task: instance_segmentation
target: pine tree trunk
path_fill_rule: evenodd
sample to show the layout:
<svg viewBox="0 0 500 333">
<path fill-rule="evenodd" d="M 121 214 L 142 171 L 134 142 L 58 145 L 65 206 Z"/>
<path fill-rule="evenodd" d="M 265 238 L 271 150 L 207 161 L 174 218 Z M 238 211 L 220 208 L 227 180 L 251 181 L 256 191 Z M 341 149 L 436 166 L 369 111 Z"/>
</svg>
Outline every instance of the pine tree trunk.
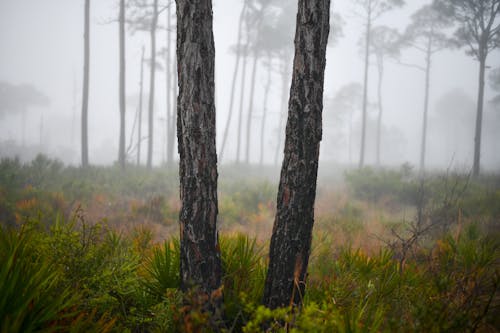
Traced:
<svg viewBox="0 0 500 333">
<path fill-rule="evenodd" d="M 250 156 L 251 136 L 253 111 L 253 107 L 255 87 L 256 76 L 258 60 L 258 52 L 254 52 L 254 58 L 252 67 L 251 84 L 250 88 L 249 105 L 247 116 L 246 144 L 245 159 L 245 163 L 248 164 L 250 163 Z"/>
<path fill-rule="evenodd" d="M 432 48 L 432 40 L 429 36 L 426 53 L 425 82 L 424 101 L 424 106 L 422 132 L 421 152 L 420 159 L 420 176 L 424 175 L 425 171 L 425 158 L 426 152 L 427 130 L 428 106 L 429 102 L 430 80 L 431 59 L 432 51 L 431 46 Z"/>
<path fill-rule="evenodd" d="M 85 0 L 84 21 L 84 66 L 83 89 L 82 98 L 81 131 L 81 142 L 82 146 L 81 150 L 82 158 L 82 167 L 84 168 L 89 165 L 88 152 L 88 110 L 89 88 L 89 64 L 90 48 L 89 44 L 90 34 L 89 24 L 90 6 L 90 0 Z"/>
<path fill-rule="evenodd" d="M 475 177 L 479 176 L 480 170 L 480 162 L 481 146 L 482 124 L 484 97 L 485 76 L 486 60 L 487 55 L 486 52 L 486 47 L 481 47 L 479 60 L 480 64 L 479 73 L 479 84 L 477 105 L 476 120 L 475 128 L 474 147 L 473 175 Z"/>
<path fill-rule="evenodd" d="M 140 79 L 140 85 L 138 113 L 138 127 L 137 150 L 137 166 L 141 165 L 140 164 L 141 152 L 141 147 L 142 137 L 141 139 L 142 131 L 142 121 L 143 99 L 143 85 L 144 63 L 144 55 L 145 51 L 144 46 L 142 46 L 141 52 L 141 56 Z"/>
<path fill-rule="evenodd" d="M 154 104 L 155 84 L 156 50 L 156 32 L 158 16 L 158 0 L 154 0 L 153 7 L 153 15 L 150 30 L 151 49 L 150 78 L 149 105 L 148 103 L 148 143 L 147 164 L 147 168 L 150 169 L 152 168 L 153 147 L 154 125 Z"/>
<path fill-rule="evenodd" d="M 382 121 L 383 113 L 382 90 L 383 74 L 384 70 L 383 61 L 383 56 L 377 60 L 378 64 L 378 75 L 379 73 L 377 89 L 378 101 L 378 108 L 379 110 L 377 122 L 376 150 L 376 163 L 377 167 L 380 167 L 380 162 L 381 140 Z"/>
<path fill-rule="evenodd" d="M 261 124 L 260 148 L 260 154 L 259 165 L 263 166 L 264 156 L 265 131 L 265 127 L 267 118 L 268 104 L 267 106 L 268 100 L 269 92 L 271 88 L 272 78 L 271 79 L 272 67 L 272 59 L 270 53 L 268 53 L 268 73 L 267 80 L 265 88 L 263 103 L 263 114 Z"/>
<path fill-rule="evenodd" d="M 368 75 L 369 59 L 370 49 L 369 51 L 371 32 L 371 0 L 368 0 L 368 14 L 367 18 L 365 47 L 364 68 L 363 100 L 362 105 L 362 120 L 361 139 L 360 156 L 358 168 L 364 167 L 366 136 L 367 109 L 368 91 Z"/>
<path fill-rule="evenodd" d="M 222 163 L 223 156 L 228 134 L 232 116 L 237 77 L 238 75 L 240 60 L 241 56 L 242 32 L 244 17 L 245 12 L 247 3 L 246 4 L 246 0 L 243 5 L 242 10 L 240 14 L 236 50 L 236 60 L 233 75 L 230 96 L 228 115 L 226 122 L 222 140 L 221 149 L 219 155 L 219 162 Z"/>
<path fill-rule="evenodd" d="M 125 167 L 126 154 L 125 151 L 125 115 L 126 111 L 125 98 L 125 0 L 120 0 L 119 27 L 119 95 L 120 121 L 119 148 L 118 160 L 120 166 L 123 170 Z"/>
<path fill-rule="evenodd" d="M 273 308 L 294 305 L 300 305 L 304 295 L 314 219 L 314 207 L 320 142 L 322 135 L 323 90 L 326 48 L 329 30 L 329 22 L 330 0 L 299 0 L 295 41 L 295 53 L 292 82 L 290 93 L 288 118 L 286 131 L 285 154 L 282 166 L 277 203 L 277 208 L 270 248 L 270 258 L 264 292 L 264 305 Z"/>
<path fill-rule="evenodd" d="M 220 303 L 221 265 L 216 223 L 218 214 L 217 191 L 217 171 L 215 107 L 214 96 L 214 71 L 215 55 L 212 25 L 212 0 L 201 0 L 192 2 L 187 0 L 177 0 L 177 51 L 179 83 L 177 134 L 180 159 L 180 195 L 182 203 L 180 214 L 180 240 L 181 252 L 180 257 L 181 289 L 186 291 L 197 286 L 199 293 L 208 297 L 216 307 Z"/>
</svg>

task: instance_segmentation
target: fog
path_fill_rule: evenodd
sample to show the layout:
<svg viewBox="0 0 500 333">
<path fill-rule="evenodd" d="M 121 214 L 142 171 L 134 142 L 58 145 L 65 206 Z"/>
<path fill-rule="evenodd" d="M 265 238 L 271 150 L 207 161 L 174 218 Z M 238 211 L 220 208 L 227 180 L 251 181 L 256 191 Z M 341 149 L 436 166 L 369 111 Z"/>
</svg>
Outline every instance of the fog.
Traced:
<svg viewBox="0 0 500 333">
<path fill-rule="evenodd" d="M 74 165 L 80 165 L 80 121 L 83 69 L 83 0 L 0 0 L 0 82 L 13 86 L 34 88 L 24 108 L 4 102 L 0 112 L 0 153 L 2 157 L 16 155 L 27 161 L 40 152 Z M 331 34 L 339 34 L 329 44 L 324 86 L 323 136 L 320 161 L 342 166 L 358 165 L 361 135 L 361 98 L 355 92 L 347 106 L 336 98 L 345 87 L 363 87 L 363 58 L 362 43 L 365 26 L 358 5 L 352 0 L 336 0 L 332 4 Z M 444 169 L 451 167 L 468 170 L 472 167 L 479 63 L 461 49 L 445 49 L 433 55 L 431 69 L 426 164 L 429 168 Z M 118 1 L 114 0 L 91 1 L 90 37 L 89 152 L 90 164 L 107 166 L 118 159 L 119 118 L 118 88 L 119 84 Z M 382 87 L 383 110 L 380 159 L 381 165 L 398 166 L 406 162 L 418 168 L 420 154 L 425 78 L 423 72 L 386 57 Z M 284 137 L 284 126 L 279 130 L 283 86 L 280 71 L 286 57 L 293 59 L 293 35 L 295 24 L 295 1 L 276 1 L 277 4 L 291 2 L 291 14 L 287 14 L 280 40 L 268 40 L 268 44 L 284 44 L 288 56 L 274 54 L 269 58 L 263 50 L 257 64 L 250 142 L 250 164 L 260 164 L 262 135 L 264 165 L 281 164 L 282 143 L 276 160 L 277 145 Z M 229 108 L 239 21 L 243 0 L 213 0 L 216 77 L 217 147 L 219 155 Z M 126 123 L 127 147 L 130 141 L 138 104 L 141 52 L 142 45 L 146 50 L 146 57 L 150 57 L 148 31 L 134 31 L 128 26 L 126 38 L 126 84 L 127 104 Z M 486 80 L 481 159 L 481 169 L 493 172 L 500 172 L 500 105 L 490 102 L 498 93 Z M 156 76 L 153 165 L 162 165 L 166 159 L 166 87 L 165 54 L 159 52 Z M 377 84 L 378 76 L 375 56 L 371 56 L 369 71 L 366 165 L 376 165 Z M 382 14 L 373 25 L 385 25 L 404 32 L 412 14 L 429 1 L 412 0 L 404 6 Z M 241 68 L 240 69 L 234 99 L 232 116 L 222 164 L 238 161 L 236 157 Z M 248 56 L 243 105 L 241 161 L 245 161 L 247 119 L 253 58 Z M 423 66 L 424 56 L 413 48 L 406 48 L 400 51 L 399 62 Z M 166 46 L 166 9 L 159 16 L 160 26 L 156 35 L 158 52 Z M 149 72 L 146 64 L 144 82 L 143 133 L 147 133 L 146 121 Z M 499 51 L 494 49 L 487 59 L 487 74 L 500 66 Z M 264 25 L 275 23 L 279 5 L 272 7 L 261 19 Z M 132 143 L 128 161 L 135 164 L 135 149 Z M 266 107 L 267 115 L 263 135 L 261 121 Z M 291 78 L 289 73 L 285 88 L 287 101 Z M 175 30 L 169 54 L 174 58 Z M 144 163 L 147 149 L 144 142 L 141 159 Z M 269 60 L 271 64 L 270 85 L 267 85 Z M 263 40 L 262 47 L 269 36 L 264 33 L 257 40 Z M 286 72 L 291 73 L 292 65 L 290 61 Z M 168 3 L 160 0 L 160 8 Z M 451 35 L 453 27 L 444 31 Z M 342 18 L 343 24 L 339 24 L 338 15 Z M 131 140 L 137 140 L 135 131 Z"/>
</svg>

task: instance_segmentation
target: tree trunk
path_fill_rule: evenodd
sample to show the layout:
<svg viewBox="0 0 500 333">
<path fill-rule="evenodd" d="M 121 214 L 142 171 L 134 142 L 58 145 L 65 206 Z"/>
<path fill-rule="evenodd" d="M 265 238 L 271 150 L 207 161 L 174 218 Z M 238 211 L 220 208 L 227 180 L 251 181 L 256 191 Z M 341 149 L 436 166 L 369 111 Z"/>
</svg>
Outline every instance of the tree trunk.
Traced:
<svg viewBox="0 0 500 333">
<path fill-rule="evenodd" d="M 89 44 L 90 34 L 89 24 L 90 6 L 90 0 L 85 0 L 84 21 L 84 63 L 83 86 L 82 100 L 81 129 L 81 142 L 82 146 L 81 150 L 82 158 L 82 167 L 84 168 L 89 165 L 88 152 L 88 109 L 89 87 L 89 64 L 90 48 Z"/>
<path fill-rule="evenodd" d="M 254 58 L 252 67 L 252 71 L 249 101 L 249 107 L 247 117 L 246 146 L 245 159 L 245 163 L 248 164 L 250 163 L 250 157 L 251 135 L 251 131 L 253 111 L 253 105 L 255 86 L 257 68 L 258 60 L 258 53 L 256 50 L 254 53 Z"/>
<path fill-rule="evenodd" d="M 279 123 L 277 137 L 277 144 L 274 159 L 274 165 L 278 165 L 279 154 L 281 150 L 282 139 L 283 135 L 283 126 L 284 120 L 286 113 L 286 101 L 287 97 L 288 79 L 288 75 L 287 69 L 289 65 L 289 57 L 285 56 L 283 59 L 282 81 L 281 88 L 282 86 L 281 99 L 281 104 L 280 108 Z"/>
<path fill-rule="evenodd" d="M 270 258 L 264 291 L 263 304 L 271 308 L 300 305 L 304 296 L 314 217 L 314 203 L 315 199 L 319 150 L 322 132 L 323 85 L 324 81 L 325 57 L 329 28 L 330 0 L 299 0 L 295 41 L 295 53 L 292 82 L 290 93 L 288 119 L 286 131 L 285 151 L 277 200 L 277 210 L 270 247 Z"/>
<path fill-rule="evenodd" d="M 219 162 L 222 163 L 223 156 L 228 134 L 233 111 L 234 97 L 236 85 L 237 78 L 239 69 L 240 57 L 241 59 L 242 29 L 244 20 L 244 16 L 246 8 L 246 0 L 243 5 L 239 20 L 238 34 L 236 50 L 236 60 L 234 69 L 233 74 L 230 97 L 228 116 L 226 122 L 222 140 L 221 148 L 219 156 Z"/>
<path fill-rule="evenodd" d="M 473 175 L 475 177 L 479 176 L 480 170 L 480 162 L 481 146 L 482 124 L 484 97 L 485 73 L 487 53 L 486 46 L 481 47 L 479 60 L 480 64 L 479 73 L 479 84 L 478 93 L 477 108 L 475 129 L 474 148 Z"/>
<path fill-rule="evenodd" d="M 361 144 L 359 164 L 358 167 L 361 168 L 364 166 L 365 150 L 366 132 L 367 110 L 368 88 L 368 78 L 369 56 L 370 51 L 369 49 L 370 45 L 371 33 L 371 0 L 368 0 L 368 12 L 366 29 L 366 33 L 364 65 L 364 80 L 363 91 L 362 114 Z"/>
<path fill-rule="evenodd" d="M 212 310 L 221 303 L 221 263 L 216 224 L 218 212 L 217 193 L 217 171 L 215 107 L 214 96 L 214 71 L 215 55 L 212 24 L 212 0 L 191 1 L 187 0 L 177 0 L 177 51 L 179 84 L 177 133 L 180 158 L 179 170 L 180 174 L 180 195 L 182 203 L 180 214 L 180 258 L 181 290 L 186 291 L 195 287 L 202 296 L 211 299 L 207 304 Z"/>
<path fill-rule="evenodd" d="M 119 95 L 120 121 L 119 148 L 118 160 L 121 168 L 124 169 L 125 167 L 126 156 L 125 149 L 125 115 L 126 111 L 125 96 L 125 0 L 120 0 L 119 27 Z"/>
<path fill-rule="evenodd" d="M 433 38 L 429 37 L 427 46 L 426 55 L 425 79 L 424 102 L 424 106 L 422 132 L 421 152 L 420 157 L 420 176 L 424 175 L 425 169 L 426 142 L 427 140 L 427 129 L 428 107 L 429 102 L 430 80 L 431 59 L 432 51 L 432 39 Z"/>
<path fill-rule="evenodd" d="M 271 90 L 272 77 L 271 79 L 272 67 L 272 59 L 270 53 L 268 53 L 268 73 L 267 82 L 265 88 L 263 103 L 263 113 L 261 125 L 260 148 L 260 154 L 259 165 L 262 166 L 264 158 L 265 126 L 267 118 L 268 105 L 267 105 L 270 88 Z"/>
<path fill-rule="evenodd" d="M 141 55 L 140 79 L 140 91 L 139 95 L 138 118 L 138 128 L 137 151 L 137 166 L 141 165 L 140 164 L 141 151 L 141 147 L 142 137 L 141 139 L 142 131 L 142 120 L 143 98 L 143 84 L 144 64 L 144 60 L 145 62 L 144 55 L 145 51 L 144 46 L 142 46 Z"/>
<path fill-rule="evenodd" d="M 243 111 L 243 107 L 245 88 L 246 77 L 247 57 L 248 59 L 247 50 L 246 44 L 243 48 L 243 58 L 241 84 L 240 97 L 239 114 L 238 125 L 237 140 L 237 144 L 236 159 L 237 163 L 240 163 L 240 159 L 242 128 Z"/>
<path fill-rule="evenodd" d="M 150 82 L 149 100 L 148 109 L 148 143 L 147 164 L 147 168 L 150 169 L 152 168 L 153 146 L 154 124 L 154 104 L 155 84 L 156 50 L 156 32 L 158 16 L 158 0 L 154 0 L 153 7 L 153 15 L 151 23 L 150 31 L 151 47 Z"/>
<path fill-rule="evenodd" d="M 380 168 L 380 160 L 381 140 L 381 136 L 382 118 L 383 114 L 382 91 L 382 87 L 384 67 L 383 60 L 383 56 L 379 56 L 377 60 L 378 74 L 379 74 L 378 81 L 377 89 L 378 101 L 378 108 L 379 110 L 377 122 L 376 150 L 376 165 Z"/>
</svg>

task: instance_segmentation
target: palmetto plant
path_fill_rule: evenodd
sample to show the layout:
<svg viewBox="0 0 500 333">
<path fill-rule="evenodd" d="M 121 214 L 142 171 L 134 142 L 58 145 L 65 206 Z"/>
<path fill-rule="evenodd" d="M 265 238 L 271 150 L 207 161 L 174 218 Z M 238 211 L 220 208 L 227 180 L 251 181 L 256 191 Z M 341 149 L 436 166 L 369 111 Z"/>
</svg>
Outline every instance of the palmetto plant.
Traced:
<svg viewBox="0 0 500 333">
<path fill-rule="evenodd" d="M 154 247 L 151 256 L 146 259 L 145 269 L 147 277 L 144 282 L 146 289 L 155 297 L 162 299 L 166 294 L 168 289 L 175 289 L 179 288 L 180 278 L 179 268 L 180 248 L 178 239 L 171 240 L 166 240 L 162 246 Z"/>
</svg>

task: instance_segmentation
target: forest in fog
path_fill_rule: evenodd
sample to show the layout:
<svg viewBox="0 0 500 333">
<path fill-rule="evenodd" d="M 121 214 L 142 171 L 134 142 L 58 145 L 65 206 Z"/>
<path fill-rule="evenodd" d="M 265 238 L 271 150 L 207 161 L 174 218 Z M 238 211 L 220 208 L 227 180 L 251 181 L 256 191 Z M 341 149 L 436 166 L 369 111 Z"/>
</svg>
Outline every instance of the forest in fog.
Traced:
<svg viewBox="0 0 500 333">
<path fill-rule="evenodd" d="M 0 317 L 0 332 L 222 332 L 500 332 L 500 0 L 0 0 Z"/>
<path fill-rule="evenodd" d="M 362 2 L 337 0 L 332 4 L 331 33 L 328 45 L 323 120 L 323 141 L 320 158 L 342 167 L 356 166 L 360 163 L 361 138 L 365 131 L 364 164 L 398 166 L 406 162 L 418 168 L 421 162 L 423 114 L 427 106 L 426 163 L 432 169 L 458 168 L 465 171 L 472 168 L 478 95 L 479 61 L 465 41 L 457 41 L 459 22 L 437 18 L 426 12 L 427 1 L 414 1 L 375 10 L 370 23 L 371 40 L 366 60 L 367 6 Z M 120 62 L 119 7 L 117 1 L 100 1 L 92 4 L 89 13 L 89 47 L 88 134 L 89 164 L 108 165 L 119 161 L 121 112 L 123 102 L 125 151 L 127 163 L 148 163 L 149 117 L 152 121 L 152 165 L 159 165 L 178 159 L 175 126 L 177 89 L 175 55 L 175 9 L 169 2 L 159 0 L 154 28 L 155 52 L 151 52 L 154 5 L 144 1 L 128 2 L 124 14 L 124 102 L 120 96 Z M 0 155 L 30 160 L 39 152 L 74 165 L 81 165 L 81 124 L 84 52 L 84 9 L 82 3 L 51 0 L 42 3 L 26 1 L 4 1 L 0 4 L 2 52 L 0 56 L 0 79 L 2 86 L 0 136 Z M 215 80 L 217 125 L 217 151 L 220 163 L 242 163 L 277 165 L 281 162 L 293 56 L 293 41 L 296 1 L 256 1 L 247 5 L 242 1 L 214 1 L 214 35 L 216 50 Z M 481 146 L 481 166 L 490 172 L 500 170 L 500 159 L 497 146 L 500 120 L 498 103 L 500 63 L 497 50 L 492 47 L 486 61 Z M 363 110 L 366 110 L 365 126 L 363 131 Z M 368 63 L 365 83 L 365 59 Z M 431 54 L 427 63 L 427 46 Z"/>
</svg>

